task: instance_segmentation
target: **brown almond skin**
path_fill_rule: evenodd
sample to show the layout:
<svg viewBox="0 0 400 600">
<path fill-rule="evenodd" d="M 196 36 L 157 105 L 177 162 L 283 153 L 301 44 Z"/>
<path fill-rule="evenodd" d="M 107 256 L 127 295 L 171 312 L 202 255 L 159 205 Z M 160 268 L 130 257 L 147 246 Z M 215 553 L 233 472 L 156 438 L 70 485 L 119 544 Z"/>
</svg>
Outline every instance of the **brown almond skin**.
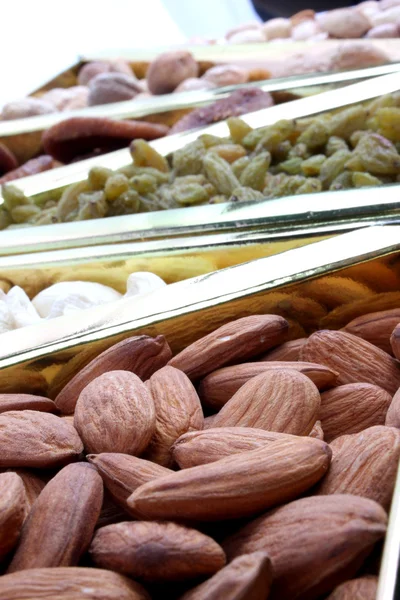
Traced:
<svg viewBox="0 0 400 600">
<path fill-rule="evenodd" d="M 27 499 L 25 489 L 22 480 L 16 473 L 8 472 L 0 474 L 0 560 L 3 560 L 15 546 L 18 541 L 27 510 Z"/>
<path fill-rule="evenodd" d="M 9 573 L 26 569 L 46 567 L 74 566 L 87 549 L 92 538 L 95 525 L 100 513 L 103 497 L 103 484 L 100 476 L 94 467 L 86 463 L 76 463 L 64 467 L 45 487 L 36 501 L 23 528 L 19 544 L 8 569 Z"/>
<path fill-rule="evenodd" d="M 127 508 L 127 499 L 137 488 L 151 480 L 170 474 L 172 471 L 155 463 L 136 457 L 130 455 L 119 453 L 103 453 L 96 455 L 87 455 L 87 460 L 97 468 L 103 480 L 105 486 L 115 502 L 124 508 Z"/>
<path fill-rule="evenodd" d="M 213 427 L 232 427 L 236 426 L 257 428 L 302 436 L 310 433 L 317 419 L 320 408 L 320 395 L 317 388 L 308 377 L 294 370 L 273 369 L 252 378 L 240 388 L 218 413 L 213 421 Z"/>
<path fill-rule="evenodd" d="M 301 338 L 289 341 L 282 344 L 271 350 L 262 356 L 261 355 L 260 360 L 265 361 L 295 361 L 299 360 L 299 355 L 301 347 L 305 344 L 307 338 Z"/>
<path fill-rule="evenodd" d="M 394 395 L 391 403 L 386 414 L 385 425 L 392 427 L 400 428 L 400 388 Z"/>
<path fill-rule="evenodd" d="M 288 322 L 282 317 L 275 315 L 255 315 L 244 317 L 228 323 L 193 343 L 170 360 L 168 364 L 184 372 L 190 379 L 194 380 L 204 376 L 220 367 L 234 362 L 243 361 L 285 341 L 289 327 Z"/>
<path fill-rule="evenodd" d="M 86 386 L 80 395 L 75 409 L 74 424 L 83 441 L 86 451 L 92 453 L 111 452 L 111 451 L 129 454 L 140 454 L 147 446 L 155 430 L 155 413 L 154 404 L 145 384 L 136 375 L 127 371 L 110 371 L 98 377 Z"/>
<path fill-rule="evenodd" d="M 387 412 L 392 400 L 391 395 L 380 387 L 366 383 L 353 383 L 334 388 L 321 394 L 321 401 L 320 418 L 326 441 L 329 443 L 337 437 L 347 434 L 356 433 L 374 425 L 384 425 Z"/>
<path fill-rule="evenodd" d="M 95 358 L 75 375 L 70 381 L 64 383 L 55 400 L 57 408 L 64 414 L 73 414 L 77 400 L 82 390 L 94 379 L 106 372 L 114 370 L 123 370 L 132 372 L 145 382 L 154 372 L 166 365 L 172 354 L 168 344 L 163 336 L 152 338 L 148 336 L 134 336 L 112 346 Z M 79 369 L 79 363 L 75 366 Z"/>
<path fill-rule="evenodd" d="M 52 568 L 34 568 L 5 575 L 0 578 L 0 597 L 9 600 L 82 600 L 82 590 L 84 590 L 84 600 L 151 600 L 149 596 L 142 586 L 130 579 L 108 570 L 80 567 L 54 567 Z"/>
<path fill-rule="evenodd" d="M 212 428 L 201 431 L 190 432 L 185 434 L 178 438 L 172 448 L 173 457 L 181 469 L 184 469 L 217 461 L 225 457 L 259 448 L 275 442 L 287 439 L 296 439 L 296 437 L 286 434 L 267 431 L 260 429 L 245 427 L 222 427 L 220 428 Z"/>
<path fill-rule="evenodd" d="M 155 431 L 146 452 L 146 458 L 162 466 L 171 467 L 173 463 L 171 448 L 173 444 L 179 436 L 187 432 L 202 429 L 204 424 L 204 417 L 199 398 L 195 389 L 189 378 L 182 371 L 170 366 L 166 366 L 156 372 L 146 384 L 154 402 L 156 416 Z"/>
<path fill-rule="evenodd" d="M 211 578 L 185 593 L 179 600 L 265 600 L 268 596 L 272 581 L 273 574 L 272 573 L 271 562 L 267 554 L 263 552 L 256 552 L 251 554 L 245 555 L 238 557 L 215 574 Z"/>
<path fill-rule="evenodd" d="M 274 505 L 293 499 L 317 482 L 327 471 L 331 457 L 330 447 L 323 442 L 309 438 L 301 438 L 294 440 L 283 440 L 261 448 L 227 457 L 215 462 L 190 468 L 149 482 L 138 488 L 128 499 L 128 505 L 139 517 L 144 516 L 149 519 L 190 519 L 202 521 L 210 521 L 251 516 Z"/>
<path fill-rule="evenodd" d="M 309 432 L 309 437 L 315 438 L 320 440 L 324 440 L 324 432 L 322 428 L 321 421 L 317 420 L 314 425 L 310 433 Z"/>
<path fill-rule="evenodd" d="M 226 562 L 225 554 L 220 546 L 211 538 L 196 530 L 170 522 L 135 521 L 119 523 L 102 528 L 97 531 L 90 546 L 89 553 L 96 566 L 106 568 L 145 581 L 154 582 L 177 581 L 212 575 L 224 566 Z"/>
<path fill-rule="evenodd" d="M 400 431 L 392 427 L 377 426 L 366 429 L 359 433 L 343 436 L 332 442 L 331 446 L 333 454 L 332 462 L 329 471 L 316 490 L 315 494 L 352 494 L 369 498 L 379 503 L 387 510 L 391 503 L 400 455 Z"/>
<path fill-rule="evenodd" d="M 362 338 L 371 343 L 389 354 L 393 354 L 390 339 L 392 333 L 395 328 L 400 322 L 400 309 L 396 309 L 381 311 L 360 316 L 349 322 L 342 330 Z"/>
<path fill-rule="evenodd" d="M 49 413 L 43 413 L 38 411 L 24 410 L 22 411 L 11 411 L 0 414 L 0 467 L 26 467 L 45 468 L 62 465 L 75 460 L 83 450 L 83 444 L 75 429 L 61 418 Z"/>
<path fill-rule="evenodd" d="M 274 580 L 269 600 L 315 600 L 327 594 L 342 582 L 354 576 L 375 543 L 385 535 L 387 520 L 387 515 L 380 505 L 368 499 L 350 495 L 330 495 L 328 496 L 313 496 L 294 501 L 267 513 L 246 525 L 236 533 L 227 539 L 223 545 L 229 560 L 241 555 L 257 551 L 265 551 L 270 556 L 274 573 Z"/>
<path fill-rule="evenodd" d="M 377 589 L 378 585 L 378 578 L 375 576 L 366 576 L 341 583 L 329 596 L 326 600 L 376 600 Z"/>
<path fill-rule="evenodd" d="M 34 473 L 31 471 L 24 469 L 13 469 L 12 473 L 13 472 L 17 474 L 22 480 L 25 489 L 26 497 L 26 517 L 31 509 L 33 504 L 36 500 L 45 486 L 46 482 Z"/>
<path fill-rule="evenodd" d="M 376 385 L 386 390 L 392 396 L 400 386 L 400 367 L 396 360 L 381 349 L 358 337 L 342 331 L 320 330 L 310 336 L 300 352 L 300 359 L 304 361 L 317 362 L 325 365 L 339 373 L 338 384 L 342 385 L 350 383 L 368 383 Z"/>
<path fill-rule="evenodd" d="M 0 394 L 0 413 L 17 410 L 35 410 L 43 412 L 48 412 L 52 413 L 57 412 L 57 408 L 53 400 L 40 396 L 36 396 L 29 394 Z"/>
<path fill-rule="evenodd" d="M 247 381 L 256 376 L 271 370 L 278 369 L 287 369 L 299 371 L 309 378 L 317 387 L 320 390 L 334 386 L 337 380 L 338 374 L 326 367 L 318 364 L 295 361 L 272 361 L 270 362 L 253 362 L 240 364 L 222 368 L 215 371 L 206 376 L 201 382 L 199 388 L 199 395 L 203 403 L 207 406 L 217 411 L 221 409 L 226 403 Z"/>
<path fill-rule="evenodd" d="M 400 325 L 397 325 L 394 329 L 390 338 L 390 342 L 394 356 L 399 360 L 400 360 Z"/>
<path fill-rule="evenodd" d="M 99 517 L 96 524 L 96 529 L 112 524 L 117 523 L 121 521 L 125 521 L 129 516 L 127 511 L 119 505 L 115 503 L 113 499 L 105 488 L 104 493 L 102 506 Z"/>
</svg>

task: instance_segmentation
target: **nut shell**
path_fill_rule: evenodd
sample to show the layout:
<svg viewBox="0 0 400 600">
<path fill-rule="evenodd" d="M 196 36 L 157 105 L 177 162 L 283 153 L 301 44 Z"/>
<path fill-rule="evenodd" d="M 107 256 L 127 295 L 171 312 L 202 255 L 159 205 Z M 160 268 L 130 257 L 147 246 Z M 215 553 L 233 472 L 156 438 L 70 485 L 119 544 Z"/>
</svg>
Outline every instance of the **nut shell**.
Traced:
<svg viewBox="0 0 400 600">
<path fill-rule="evenodd" d="M 146 75 L 149 91 L 153 94 L 166 94 L 172 92 L 180 83 L 189 78 L 197 77 L 198 73 L 198 65 L 191 53 L 185 50 L 176 50 L 178 51 L 167 52 L 160 55 L 150 64 Z"/>
</svg>

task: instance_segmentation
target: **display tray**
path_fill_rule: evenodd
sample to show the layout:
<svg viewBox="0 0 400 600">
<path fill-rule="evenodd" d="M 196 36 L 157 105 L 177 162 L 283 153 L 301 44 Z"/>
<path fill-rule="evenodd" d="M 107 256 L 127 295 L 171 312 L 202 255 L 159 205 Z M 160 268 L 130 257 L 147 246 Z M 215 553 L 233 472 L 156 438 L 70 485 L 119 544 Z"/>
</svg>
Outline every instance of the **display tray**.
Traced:
<svg viewBox="0 0 400 600">
<path fill-rule="evenodd" d="M 362 229 L 313 244 L 177 283 L 142 297 L 127 299 L 77 314 L 3 334 L 0 350 L 0 390 L 31 389 L 54 396 L 58 389 L 95 356 L 118 341 L 136 334 L 165 335 L 174 353 L 230 320 L 251 314 L 272 313 L 290 319 L 299 337 L 320 328 L 337 330 L 356 317 L 371 312 L 399 307 L 400 297 L 400 226 L 384 226 Z M 400 545 L 400 529 L 398 525 L 400 506 L 400 485 L 396 485 L 382 565 L 377 600 L 394 600 Z M 106 281 L 112 285 L 113 268 L 104 271 Z M 351 290 L 358 281 L 364 293 L 351 294 Z M 317 280 L 319 285 L 311 284 Z"/>
</svg>

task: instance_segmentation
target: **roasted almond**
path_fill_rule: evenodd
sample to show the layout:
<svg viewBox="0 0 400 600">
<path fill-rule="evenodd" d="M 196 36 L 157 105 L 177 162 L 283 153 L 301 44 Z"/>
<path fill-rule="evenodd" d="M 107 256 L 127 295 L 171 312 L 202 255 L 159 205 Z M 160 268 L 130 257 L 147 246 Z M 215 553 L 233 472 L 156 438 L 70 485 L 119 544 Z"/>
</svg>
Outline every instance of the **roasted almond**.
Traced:
<svg viewBox="0 0 400 600">
<path fill-rule="evenodd" d="M 209 579 L 189 591 L 182 596 L 179 600 L 266 600 L 271 586 L 273 576 L 270 559 L 266 553 L 262 552 L 256 552 L 251 554 L 241 556 L 236 558 Z"/>
<path fill-rule="evenodd" d="M 281 440 L 288 439 L 296 439 L 295 436 L 281 433 L 271 432 L 260 429 L 245 427 L 221 427 L 192 432 L 185 434 L 178 438 L 172 448 L 173 457 L 179 466 L 183 469 L 192 467 L 217 461 L 227 456 L 256 449 Z"/>
<path fill-rule="evenodd" d="M 376 597 L 378 585 L 378 578 L 375 576 L 364 576 L 343 583 L 336 588 L 329 596 L 326 600 L 376 600 Z"/>
<path fill-rule="evenodd" d="M 385 352 L 372 344 L 354 335 L 341 331 L 322 330 L 312 334 L 300 351 L 301 360 L 320 363 L 339 373 L 338 384 L 359 383 L 368 383 L 376 385 L 384 389 L 392 396 L 400 386 L 400 367 L 396 360 Z"/>
<path fill-rule="evenodd" d="M 57 411 L 57 407 L 53 401 L 45 397 L 28 394 L 0 394 L 0 413 L 17 410 L 34 410 L 53 413 Z"/>
<path fill-rule="evenodd" d="M 155 372 L 147 383 L 148 389 L 154 402 L 156 417 L 155 431 L 146 452 L 146 457 L 150 460 L 161 465 L 168 467 L 172 466 L 173 460 L 171 453 L 171 446 L 179 436 L 187 432 L 203 428 L 204 418 L 199 398 L 195 389 L 189 378 L 181 371 L 169 365 Z"/>
<path fill-rule="evenodd" d="M 75 428 L 61 418 L 51 414 L 28 410 L 21 411 L 11 411 L 0 414 L 0 467 L 30 467 L 45 468 L 64 464 L 75 460 L 83 450 L 83 445 Z"/>
<path fill-rule="evenodd" d="M 386 415 L 385 424 L 387 426 L 400 428 L 400 388 L 394 395 L 391 402 Z"/>
<path fill-rule="evenodd" d="M 188 519 L 209 521 L 234 518 L 253 515 L 274 505 L 285 502 L 296 497 L 316 483 L 327 472 L 332 452 L 327 444 L 311 438 L 298 438 L 300 439 L 279 441 L 261 448 L 227 457 L 215 462 L 190 468 L 149 482 L 138 488 L 128 499 L 128 504 L 136 515 L 152 519 Z"/>
<path fill-rule="evenodd" d="M 123 522 L 101 528 L 96 532 L 89 550 L 92 559 L 95 565 L 128 575 L 141 580 L 153 582 L 176 581 L 212 575 L 224 566 L 226 562 L 225 554 L 220 546 L 210 537 L 196 530 L 170 522 L 135 521 L 137 522 Z"/>
<path fill-rule="evenodd" d="M 112 452 L 119 452 L 129 454 L 140 454 L 147 446 L 155 430 L 155 412 L 153 400 L 146 386 L 136 375 L 127 371 L 110 371 L 98 377 L 86 386 L 80 394 L 76 407 L 74 418 L 74 424 L 83 441 L 86 451 L 91 453 Z"/>
<path fill-rule="evenodd" d="M 326 441 L 329 443 L 337 437 L 347 434 L 356 433 L 374 425 L 383 425 L 392 399 L 391 395 L 380 387 L 366 383 L 352 383 L 334 388 L 321 394 L 321 401 L 320 418 Z"/>
<path fill-rule="evenodd" d="M 199 389 L 199 394 L 202 401 L 205 405 L 217 411 L 221 409 L 232 396 L 250 379 L 268 371 L 276 369 L 288 369 L 298 371 L 308 377 L 316 386 L 320 390 L 336 385 L 338 374 L 325 366 L 316 364 L 297 361 L 296 362 L 272 361 L 270 362 L 257 362 L 245 363 L 222 368 L 215 371 L 206 376 L 201 382 Z"/>
<path fill-rule="evenodd" d="M 284 343 L 271 350 L 262 356 L 261 355 L 260 360 L 265 361 L 295 361 L 299 360 L 299 355 L 301 347 L 305 344 L 307 338 L 301 338 L 293 340 Z"/>
<path fill-rule="evenodd" d="M 89 546 L 100 511 L 103 497 L 103 484 L 100 476 L 94 467 L 86 463 L 75 463 L 65 467 L 54 477 L 50 481 L 43 490 L 32 508 L 23 528 L 19 544 L 7 572 L 13 572 L 26 569 L 46 567 L 73 566 L 77 564 L 80 558 Z"/>
<path fill-rule="evenodd" d="M 317 487 L 316 494 L 352 494 L 372 499 L 381 504 L 385 509 L 389 508 L 393 494 L 400 454 L 400 430 L 391 427 L 375 426 L 364 430 L 359 433 L 344 436 L 333 441 L 331 445 L 333 456 L 329 472 Z"/>
<path fill-rule="evenodd" d="M 308 377 L 299 372 L 292 370 L 274 369 L 254 377 L 245 383 L 221 409 L 213 421 L 213 427 L 232 427 L 236 426 L 257 428 L 284 433 L 290 433 L 296 435 L 308 435 L 312 429 L 317 419 L 320 407 L 320 395 L 317 388 Z"/>
<path fill-rule="evenodd" d="M 142 586 L 130 579 L 108 570 L 80 567 L 54 567 L 52 568 L 36 568 L 5 575 L 0 577 L 0 597 L 9 600 L 81 600 L 84 594 L 85 600 L 151 600 L 149 596 Z"/>
<path fill-rule="evenodd" d="M 16 473 L 7 472 L 0 474 L 0 560 L 3 560 L 15 546 L 17 543 L 26 514 L 27 508 L 27 499 L 25 489 L 22 480 Z"/>
<path fill-rule="evenodd" d="M 350 495 L 328 495 L 303 498 L 280 507 L 251 522 L 225 541 L 223 545 L 229 560 L 241 555 L 257 551 L 264 551 L 270 556 L 274 574 L 274 579 L 269 600 L 314 600 L 328 593 L 335 587 L 355 574 L 375 543 L 384 536 L 388 517 L 382 507 L 372 500 Z"/>
<path fill-rule="evenodd" d="M 36 500 L 47 483 L 37 475 L 30 471 L 25 469 L 13 469 L 12 473 L 13 472 L 17 474 L 22 480 L 25 490 L 26 494 L 26 498 L 27 514 L 28 514 L 33 504 Z"/>
<path fill-rule="evenodd" d="M 241 318 L 226 324 L 193 343 L 170 360 L 168 364 L 186 373 L 190 379 L 197 379 L 222 366 L 241 360 L 245 360 L 263 352 L 286 340 L 288 329 L 288 322 L 282 317 L 275 315 L 255 315 Z"/>
<path fill-rule="evenodd" d="M 165 365 L 171 357 L 171 351 L 168 344 L 163 336 L 152 338 L 148 336 L 134 336 L 112 346 L 100 354 L 82 369 L 69 381 L 65 381 L 64 385 L 55 400 L 57 408 L 64 414 L 73 414 L 80 393 L 89 383 L 104 373 L 115 370 L 129 371 L 135 374 L 142 380 L 146 380 L 156 371 Z"/>
<path fill-rule="evenodd" d="M 343 329 L 347 332 L 360 337 L 378 347 L 389 354 L 393 354 L 390 339 L 392 333 L 395 328 L 400 322 L 400 309 L 396 308 L 391 310 L 381 311 L 360 316 L 348 323 Z"/>
<path fill-rule="evenodd" d="M 151 480 L 167 475 L 173 472 L 168 469 L 152 462 L 126 454 L 116 453 L 103 453 L 96 455 L 88 455 L 87 458 L 98 470 L 103 480 L 105 486 L 115 502 L 125 508 L 127 507 L 126 500 L 137 488 Z"/>
</svg>

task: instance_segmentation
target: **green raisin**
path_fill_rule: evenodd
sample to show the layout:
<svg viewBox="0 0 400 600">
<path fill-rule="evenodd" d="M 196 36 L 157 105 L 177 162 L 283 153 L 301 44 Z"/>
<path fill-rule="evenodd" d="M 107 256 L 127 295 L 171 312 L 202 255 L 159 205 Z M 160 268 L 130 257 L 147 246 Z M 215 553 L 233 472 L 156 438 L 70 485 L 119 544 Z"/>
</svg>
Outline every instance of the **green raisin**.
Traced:
<svg viewBox="0 0 400 600">
<path fill-rule="evenodd" d="M 172 193 L 174 194 L 175 200 L 179 205 L 183 206 L 187 206 L 201 204 L 209 201 L 209 197 L 207 192 L 201 185 L 194 183 L 183 186 L 177 186 L 173 189 Z"/>
<path fill-rule="evenodd" d="M 240 184 L 244 187 L 249 187 L 261 191 L 265 185 L 265 177 L 271 162 L 271 156 L 269 152 L 263 152 L 258 155 L 250 161 L 250 162 L 244 169 L 240 177 Z"/>
<path fill-rule="evenodd" d="M 97 167 L 95 166 L 89 170 L 88 178 L 89 186 L 91 190 L 102 190 L 104 187 L 108 178 L 113 175 L 113 170 L 103 167 Z"/>
<path fill-rule="evenodd" d="M 331 136 L 328 141 L 325 148 L 325 152 L 328 157 L 332 156 L 335 153 L 340 150 L 349 150 L 347 143 L 341 138 L 336 136 Z"/>
<path fill-rule="evenodd" d="M 359 172 L 355 171 L 357 172 L 352 173 L 352 182 L 355 188 L 364 187 L 377 186 L 382 185 L 382 181 L 376 177 L 368 173 L 363 172 Z"/>
<path fill-rule="evenodd" d="M 278 171 L 282 171 L 290 175 L 296 175 L 301 173 L 301 168 L 303 161 L 303 159 L 299 157 L 292 157 L 278 165 Z"/>
<path fill-rule="evenodd" d="M 136 166 L 152 167 L 162 172 L 169 172 L 169 165 L 167 159 L 160 154 L 144 139 L 136 139 L 131 142 L 130 151 L 133 159 Z"/>
<path fill-rule="evenodd" d="M 22 205 L 14 207 L 11 211 L 11 217 L 15 223 L 24 223 L 29 221 L 39 214 L 41 213 L 40 208 L 32 204 L 30 205 Z"/>
<path fill-rule="evenodd" d="M 305 176 L 319 176 L 321 168 L 325 161 L 327 157 L 323 154 L 317 154 L 303 161 L 301 165 L 301 170 Z"/>
<path fill-rule="evenodd" d="M 388 140 L 384 137 L 376 133 L 369 133 L 361 137 L 352 155 L 362 164 L 363 169 L 353 169 L 356 170 L 365 170 L 375 175 L 397 175 L 400 171 L 400 156 L 393 143 Z"/>
<path fill-rule="evenodd" d="M 231 202 L 238 202 L 257 201 L 265 199 L 265 197 L 263 193 L 259 191 L 249 187 L 240 186 L 234 190 L 229 200 Z"/>
<path fill-rule="evenodd" d="M 104 192 L 100 190 L 86 193 L 82 193 L 78 195 L 79 208 L 77 220 L 86 220 L 100 218 L 104 217 L 107 213 L 108 209 L 108 204 Z"/>
<path fill-rule="evenodd" d="M 227 124 L 230 132 L 230 136 L 232 140 L 236 143 L 241 143 L 244 137 L 253 131 L 251 127 L 241 119 L 237 117 L 231 117 L 227 119 Z"/>
<path fill-rule="evenodd" d="M 231 195 L 234 189 L 240 185 L 229 164 L 223 159 L 216 154 L 210 152 L 203 158 L 203 163 L 206 175 L 208 179 L 214 186 L 218 192 L 227 196 Z"/>
<path fill-rule="evenodd" d="M 237 178 L 241 178 L 240 177 L 243 171 L 250 162 L 250 157 L 246 156 L 245 156 L 238 159 L 231 164 L 231 168 L 233 172 Z"/>
<path fill-rule="evenodd" d="M 155 178 L 151 175 L 145 173 L 139 174 L 134 176 L 129 179 L 129 183 L 130 187 L 137 191 L 140 194 L 145 194 L 156 191 L 157 187 L 157 182 Z"/>
<path fill-rule="evenodd" d="M 206 151 L 204 144 L 200 140 L 196 140 L 173 153 L 172 162 L 173 167 L 177 175 L 181 175 L 198 174 L 202 172 L 203 168 L 203 161 Z"/>
<path fill-rule="evenodd" d="M 325 146 L 329 138 L 329 129 L 325 122 L 320 120 L 316 120 L 303 131 L 298 138 L 297 143 L 303 143 L 312 151 Z"/>
<path fill-rule="evenodd" d="M 5 184 L 2 188 L 2 195 L 4 202 L 4 207 L 10 211 L 17 206 L 28 205 L 32 204 L 32 200 L 25 195 L 19 188 L 14 185 L 10 184 Z"/>
<path fill-rule="evenodd" d="M 334 179 L 330 185 L 329 190 L 336 191 L 345 189 L 349 189 L 353 187 L 352 177 L 352 173 L 348 171 L 343 171 Z"/>
<path fill-rule="evenodd" d="M 116 173 L 107 179 L 104 190 L 106 199 L 111 202 L 115 200 L 123 193 L 129 189 L 129 181 L 127 177 L 121 173 Z"/>
<path fill-rule="evenodd" d="M 329 119 L 328 124 L 330 135 L 339 137 L 345 140 L 349 140 L 352 134 L 356 131 L 365 129 L 367 117 L 367 109 L 361 105 L 357 105 L 346 109 L 333 116 Z"/>
<path fill-rule="evenodd" d="M 321 167 L 320 174 L 320 178 L 322 185 L 324 189 L 328 189 L 337 176 L 343 171 L 346 163 L 349 159 L 351 155 L 350 151 L 346 150 L 339 150 L 331 156 L 327 158 Z"/>
</svg>

